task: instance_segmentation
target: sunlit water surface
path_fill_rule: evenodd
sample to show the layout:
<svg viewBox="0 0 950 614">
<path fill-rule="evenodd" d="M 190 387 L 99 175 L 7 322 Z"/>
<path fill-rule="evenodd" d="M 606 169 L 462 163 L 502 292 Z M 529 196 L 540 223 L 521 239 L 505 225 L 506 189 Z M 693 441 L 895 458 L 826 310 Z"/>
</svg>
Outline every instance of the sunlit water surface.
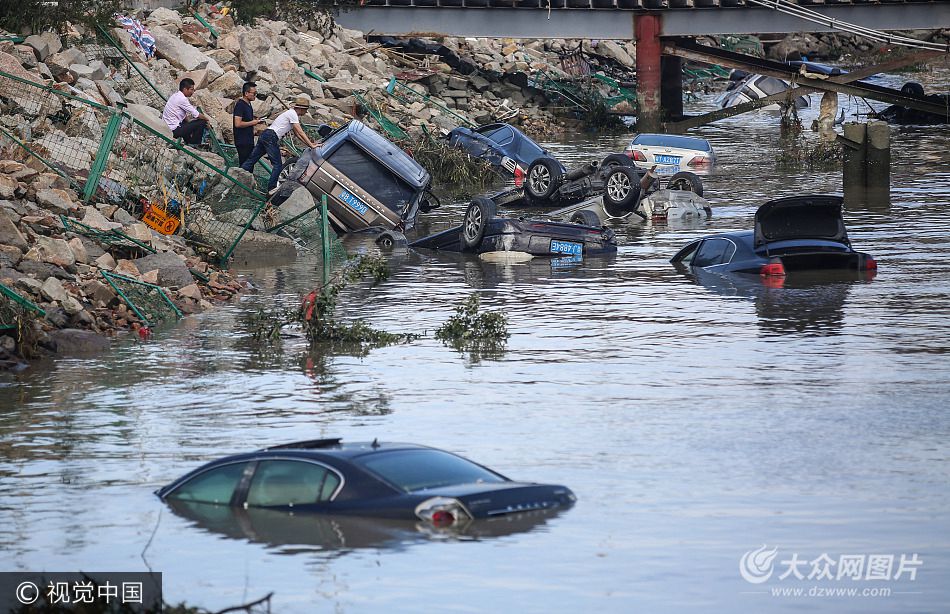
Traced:
<svg viewBox="0 0 950 614">
<path fill-rule="evenodd" d="M 341 310 L 387 330 L 430 333 L 417 342 L 370 351 L 366 356 L 309 354 L 299 337 L 264 352 L 250 343 L 242 317 L 260 307 L 293 306 L 319 279 L 314 262 L 304 259 L 290 266 L 241 270 L 259 289 L 238 301 L 161 330 L 146 344 L 119 340 L 111 353 L 92 359 L 63 360 L 0 380 L 0 566 L 5 570 L 145 570 L 164 571 L 166 600 L 218 609 L 274 592 L 275 611 L 733 611 L 938 612 L 950 610 L 950 416 L 948 412 L 950 335 L 950 134 L 945 128 L 894 127 L 891 202 L 850 204 L 844 214 L 853 244 L 877 258 L 881 270 L 872 281 L 819 281 L 771 289 L 751 280 L 691 279 L 674 271 L 667 260 L 680 246 L 705 233 L 751 227 L 752 213 L 764 199 L 810 192 L 842 192 L 841 171 L 786 171 L 776 166 L 780 144 L 776 114 L 758 112 L 695 130 L 713 142 L 720 162 L 705 184 L 715 214 L 696 224 L 617 225 L 618 255 L 566 267 L 542 259 L 519 265 L 492 265 L 473 259 L 414 252 L 393 258 L 388 282 L 344 294 Z M 557 516 L 513 519 L 455 536 L 404 525 L 221 513 L 199 521 L 171 511 L 151 492 L 206 460 L 275 443 L 325 436 L 419 442 L 455 451 L 518 479 L 564 483 L 580 497 L 576 507 Z M 511 337 L 503 354 L 479 360 L 443 346 L 431 334 L 471 291 L 509 317 Z M 914 581 L 778 580 L 791 553 L 807 559 L 848 554 L 918 555 L 923 562 Z M 622 148 L 630 136 L 576 136 L 547 146 L 568 163 Z M 763 545 L 778 549 L 774 575 L 764 584 L 749 584 L 739 573 L 740 556 Z M 771 588 L 889 587 L 889 597 L 774 597 Z M 463 202 L 424 217 L 422 227 L 437 228 L 461 217 Z M 946 90 L 946 71 L 914 77 Z M 711 95 L 690 105 L 693 111 L 713 108 Z M 841 99 L 850 114 L 864 105 Z M 348 240 L 352 252 L 373 247 Z"/>
</svg>

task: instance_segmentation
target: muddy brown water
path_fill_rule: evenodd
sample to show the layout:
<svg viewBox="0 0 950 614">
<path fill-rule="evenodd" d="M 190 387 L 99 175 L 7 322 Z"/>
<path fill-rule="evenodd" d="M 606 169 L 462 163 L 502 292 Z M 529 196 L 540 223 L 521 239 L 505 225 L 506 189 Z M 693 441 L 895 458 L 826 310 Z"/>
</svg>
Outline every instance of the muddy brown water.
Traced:
<svg viewBox="0 0 950 614">
<path fill-rule="evenodd" d="M 950 608 L 950 412 L 950 165 L 948 127 L 894 128 L 891 202 L 849 206 L 844 214 L 854 244 L 877 258 L 880 269 L 874 280 L 809 279 L 773 289 L 753 281 L 685 277 L 670 266 L 667 258 L 688 241 L 709 232 L 748 228 L 756 205 L 769 198 L 808 192 L 841 192 L 840 172 L 779 170 L 777 116 L 760 112 L 696 130 L 714 143 L 720 164 L 705 181 L 715 214 L 694 224 L 619 226 L 617 256 L 564 266 L 544 260 L 510 266 L 418 252 L 392 258 L 392 277 L 376 289 L 345 294 L 345 311 L 388 330 L 429 331 L 429 336 L 409 345 L 372 350 L 366 356 L 308 354 L 300 338 L 286 338 L 278 351 L 260 351 L 247 341 L 242 317 L 259 306 L 292 306 L 318 277 L 313 261 L 247 270 L 260 292 L 160 331 L 146 344 L 123 340 L 104 357 L 64 360 L 17 375 L 0 375 L 0 570 L 162 570 L 167 600 L 219 609 L 275 591 L 274 611 L 734 611 L 937 612 Z M 580 497 L 576 507 L 558 515 L 506 518 L 453 535 L 407 524 L 208 509 L 169 509 L 151 492 L 208 459 L 269 444 L 322 436 L 421 442 L 460 453 L 518 479 L 565 483 Z M 478 361 L 443 346 L 430 335 L 472 290 L 479 292 L 486 307 L 507 312 L 512 335 L 503 354 Z M 791 558 L 819 560 L 822 554 L 837 563 L 842 555 L 895 557 L 889 579 L 833 577 L 780 577 Z M 575 136 L 549 146 L 568 162 L 622 147 L 628 138 Z M 763 546 L 778 549 L 767 581 L 750 583 L 739 573 L 742 556 Z M 436 230 L 462 213 L 464 202 L 425 217 L 423 224 Z M 894 578 L 901 555 L 918 554 L 917 576 Z M 946 70 L 916 78 L 947 89 Z M 825 589 L 854 589 L 860 595 L 821 597 Z M 801 590 L 803 596 L 774 596 L 773 589 Z M 694 110 L 712 107 L 707 98 L 691 103 Z M 351 240 L 351 251 L 372 249 Z"/>
</svg>

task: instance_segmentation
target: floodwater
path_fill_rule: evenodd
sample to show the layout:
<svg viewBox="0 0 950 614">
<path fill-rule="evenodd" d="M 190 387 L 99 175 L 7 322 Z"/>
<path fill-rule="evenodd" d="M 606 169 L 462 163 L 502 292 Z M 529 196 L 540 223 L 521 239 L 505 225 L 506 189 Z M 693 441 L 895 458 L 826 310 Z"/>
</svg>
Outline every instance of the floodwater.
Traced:
<svg viewBox="0 0 950 614">
<path fill-rule="evenodd" d="M 710 219 L 690 224 L 617 226 L 618 255 L 567 266 L 545 260 L 509 266 L 420 252 L 395 257 L 388 282 L 344 294 L 343 311 L 387 330 L 431 333 L 419 341 L 354 355 L 309 354 L 300 338 L 288 338 L 273 351 L 260 351 L 250 343 L 241 317 L 261 307 L 293 306 L 319 277 L 313 261 L 243 271 L 259 289 L 239 301 L 160 330 L 149 343 L 121 340 L 110 354 L 0 376 L 0 570 L 162 571 L 166 600 L 219 609 L 273 593 L 274 612 L 460 611 L 943 612 L 950 610 L 950 224 L 950 131 L 945 128 L 894 127 L 891 202 L 850 204 L 844 214 L 854 245 L 876 257 L 880 268 L 874 280 L 813 280 L 766 288 L 759 280 L 689 279 L 667 262 L 678 247 L 707 232 L 748 228 L 756 206 L 766 199 L 808 192 L 842 192 L 841 171 L 785 171 L 775 165 L 780 146 L 776 115 L 759 112 L 693 131 L 712 140 L 721 163 L 705 184 L 715 212 Z M 151 492 L 219 455 L 295 440 L 331 436 L 417 442 L 458 452 L 517 479 L 567 484 L 580 498 L 575 507 L 557 515 L 510 518 L 455 535 L 406 525 L 211 510 L 198 517 L 164 506 Z M 511 336 L 504 353 L 479 360 L 444 346 L 430 335 L 471 291 L 509 316 Z M 575 137 L 549 146 L 570 162 L 621 149 L 628 137 Z M 768 580 L 753 584 L 739 573 L 744 553 L 778 548 Z M 427 216 L 423 223 L 435 228 L 459 217 L 464 202 Z M 913 77 L 946 90 L 946 71 Z M 838 578 L 841 556 L 859 556 L 863 569 L 850 567 Z M 747 562 L 746 575 L 759 580 L 766 567 Z M 711 95 L 691 104 L 693 110 L 711 107 Z M 790 575 L 792 558 L 806 562 Z M 829 589 L 857 594 L 827 596 Z"/>
</svg>

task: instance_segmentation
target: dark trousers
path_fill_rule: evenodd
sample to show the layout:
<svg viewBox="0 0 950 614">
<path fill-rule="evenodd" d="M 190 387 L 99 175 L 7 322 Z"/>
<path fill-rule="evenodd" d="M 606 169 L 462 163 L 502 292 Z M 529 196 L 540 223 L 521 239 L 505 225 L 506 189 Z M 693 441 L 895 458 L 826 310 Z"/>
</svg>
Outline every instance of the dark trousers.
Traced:
<svg viewBox="0 0 950 614">
<path fill-rule="evenodd" d="M 184 142 L 190 145 L 196 145 L 201 143 L 204 129 L 207 124 L 206 120 L 199 119 L 193 120 L 184 120 L 173 132 L 174 138 L 182 138 Z"/>
<path fill-rule="evenodd" d="M 241 164 L 241 168 L 252 173 L 255 165 L 265 154 L 272 165 L 272 170 L 270 179 L 268 185 L 268 192 L 276 187 L 282 166 L 282 159 L 279 144 L 279 140 L 275 132 L 270 129 L 266 129 L 260 136 L 250 156 L 245 162 Z"/>
<path fill-rule="evenodd" d="M 236 144 L 235 147 L 238 153 L 239 165 L 243 164 L 250 156 L 254 148 L 254 143 L 239 144 Z"/>
</svg>

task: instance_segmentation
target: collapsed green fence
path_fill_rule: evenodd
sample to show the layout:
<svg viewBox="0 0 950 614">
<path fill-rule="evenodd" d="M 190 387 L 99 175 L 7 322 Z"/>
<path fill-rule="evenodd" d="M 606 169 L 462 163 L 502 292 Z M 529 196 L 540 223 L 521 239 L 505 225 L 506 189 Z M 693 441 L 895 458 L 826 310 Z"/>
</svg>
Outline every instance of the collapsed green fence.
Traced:
<svg viewBox="0 0 950 614">
<path fill-rule="evenodd" d="M 45 312 L 39 307 L 17 293 L 5 285 L 0 282 L 0 330 L 16 329 L 18 326 L 18 318 L 20 313 L 24 311 L 32 311 L 41 316 L 45 316 Z"/>
<path fill-rule="evenodd" d="M 82 186 L 82 198 L 86 201 L 110 202 L 125 208 L 135 215 L 141 215 L 144 205 L 156 204 L 180 219 L 183 234 L 216 250 L 219 260 L 225 262 L 267 203 L 256 190 L 232 178 L 225 169 L 119 109 L 107 106 L 0 71 L 0 110 L 7 116 L 22 116 L 11 131 L 19 133 L 19 145 L 61 174 L 70 177 Z"/>
<path fill-rule="evenodd" d="M 123 275 L 102 271 L 102 276 L 128 306 L 145 325 L 152 326 L 166 320 L 173 318 L 177 319 L 182 317 L 182 313 L 159 286 L 134 279 Z"/>
</svg>

